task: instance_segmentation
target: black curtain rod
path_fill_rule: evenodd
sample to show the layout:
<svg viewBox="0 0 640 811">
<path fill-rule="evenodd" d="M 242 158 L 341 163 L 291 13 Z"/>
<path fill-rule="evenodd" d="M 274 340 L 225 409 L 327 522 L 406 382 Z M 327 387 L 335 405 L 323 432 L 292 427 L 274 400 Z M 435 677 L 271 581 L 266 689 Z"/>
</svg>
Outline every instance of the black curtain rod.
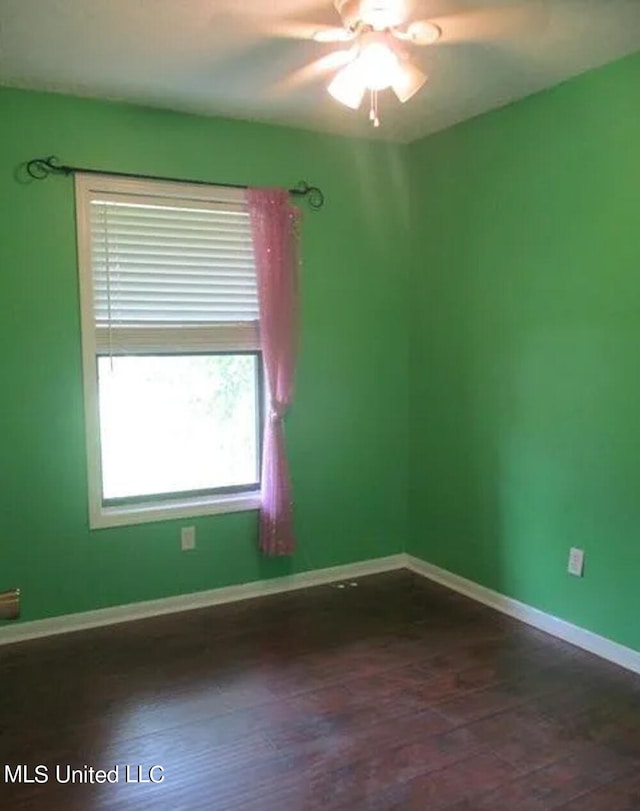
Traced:
<svg viewBox="0 0 640 811">
<path fill-rule="evenodd" d="M 45 158 L 38 158 L 27 161 L 26 170 L 29 176 L 36 180 L 42 180 L 53 174 L 68 175 L 79 173 L 101 175 L 108 175 L 118 177 L 172 182 L 191 183 L 199 185 L 215 185 L 227 188 L 234 188 L 247 189 L 246 185 L 223 183 L 212 183 L 208 181 L 196 180 L 188 180 L 170 177 L 93 169 L 60 164 L 56 157 L 52 156 Z M 305 198 L 310 208 L 319 209 L 324 205 L 324 196 L 321 190 L 317 187 L 309 185 L 306 181 L 300 181 L 297 186 L 288 190 L 291 195 Z"/>
</svg>

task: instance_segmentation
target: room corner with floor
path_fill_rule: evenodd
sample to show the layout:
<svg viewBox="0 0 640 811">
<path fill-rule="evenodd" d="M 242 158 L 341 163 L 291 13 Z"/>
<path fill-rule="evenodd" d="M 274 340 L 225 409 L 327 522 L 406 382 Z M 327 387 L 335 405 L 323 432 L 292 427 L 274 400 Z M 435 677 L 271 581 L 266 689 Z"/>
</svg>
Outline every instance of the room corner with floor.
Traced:
<svg viewBox="0 0 640 811">
<path fill-rule="evenodd" d="M 0 544 L 0 807 L 26 811 L 312 811 L 627 811 L 640 808 L 640 543 L 637 343 L 640 336 L 640 151 L 640 7 L 635 2 L 399 0 L 230 4 L 158 2 L 94 4 L 63 0 L 50 10 L 31 0 L 8 0 L 0 6 L 0 252 L 3 462 Z"/>
</svg>

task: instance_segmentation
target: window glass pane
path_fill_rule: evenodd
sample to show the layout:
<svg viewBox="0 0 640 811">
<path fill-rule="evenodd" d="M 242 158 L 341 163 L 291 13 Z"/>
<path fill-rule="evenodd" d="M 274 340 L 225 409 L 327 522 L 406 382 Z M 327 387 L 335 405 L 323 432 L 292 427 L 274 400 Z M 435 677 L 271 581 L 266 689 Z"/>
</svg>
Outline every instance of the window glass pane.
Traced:
<svg viewBox="0 0 640 811">
<path fill-rule="evenodd" d="M 168 493 L 175 493 L 256 484 L 258 479 L 259 422 L 257 408 L 258 360 L 256 354 L 234 355 L 210 355 L 119 356 L 98 358 L 98 373 L 103 492 L 104 500 Z"/>
</svg>

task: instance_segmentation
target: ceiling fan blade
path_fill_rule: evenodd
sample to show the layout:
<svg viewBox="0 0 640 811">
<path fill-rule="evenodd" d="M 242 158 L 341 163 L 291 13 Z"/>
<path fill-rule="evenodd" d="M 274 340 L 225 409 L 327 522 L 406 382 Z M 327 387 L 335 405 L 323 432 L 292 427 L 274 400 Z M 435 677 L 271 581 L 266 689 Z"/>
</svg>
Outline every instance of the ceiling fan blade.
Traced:
<svg viewBox="0 0 640 811">
<path fill-rule="evenodd" d="M 279 38 L 314 41 L 322 43 L 342 43 L 351 41 L 356 38 L 357 34 L 345 28 L 325 25 L 317 23 L 308 23 L 284 21 L 277 24 L 272 23 L 267 31 L 268 35 Z"/>
<path fill-rule="evenodd" d="M 214 5 L 216 13 L 228 13 L 253 19 L 260 18 L 272 18 L 289 17 L 293 15 L 305 15 L 329 9 L 329 13 L 336 15 L 328 0 L 280 0 L 276 3 L 263 0 L 216 0 Z"/>
<path fill-rule="evenodd" d="M 283 95 L 294 91 L 302 86 L 325 77 L 326 75 L 343 67 L 352 61 L 355 55 L 354 49 L 342 49 L 331 52 L 287 75 L 278 85 L 274 91 L 276 95 Z"/>
<path fill-rule="evenodd" d="M 551 22 L 551 11 L 547 0 L 534 0 L 530 2 L 473 9 L 466 11 L 435 17 L 430 20 L 442 30 L 442 43 L 497 41 L 515 37 L 536 37 L 546 30 Z"/>
<path fill-rule="evenodd" d="M 268 36 L 284 39 L 303 40 L 312 41 L 316 39 L 316 34 L 320 31 L 333 31 L 333 28 L 318 23 L 310 22 L 294 22 L 290 20 L 286 21 L 271 22 L 268 28 L 263 29 Z M 338 41 L 337 39 L 332 41 Z"/>
<path fill-rule="evenodd" d="M 316 42 L 329 43 L 334 43 L 347 42 L 353 40 L 357 35 L 348 29 L 335 27 L 319 27 L 314 32 L 312 37 Z"/>
<path fill-rule="evenodd" d="M 418 20 L 410 23 L 405 30 L 396 30 L 392 32 L 398 39 L 404 40 L 416 45 L 423 46 L 434 44 L 442 37 L 442 29 L 435 23 L 428 20 Z"/>
</svg>

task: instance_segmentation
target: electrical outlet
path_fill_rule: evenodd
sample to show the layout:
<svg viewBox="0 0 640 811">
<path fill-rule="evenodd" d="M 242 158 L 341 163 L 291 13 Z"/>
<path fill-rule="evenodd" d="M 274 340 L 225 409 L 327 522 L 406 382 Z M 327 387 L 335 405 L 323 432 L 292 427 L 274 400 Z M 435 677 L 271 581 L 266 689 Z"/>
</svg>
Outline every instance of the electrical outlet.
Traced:
<svg viewBox="0 0 640 811">
<path fill-rule="evenodd" d="M 181 529 L 181 547 L 182 551 L 187 551 L 194 550 L 196 545 L 196 532 L 195 527 L 191 526 L 192 527 L 185 527 Z"/>
<path fill-rule="evenodd" d="M 584 569 L 584 550 L 574 547 L 569 550 L 568 573 L 577 577 L 582 577 Z"/>
</svg>

